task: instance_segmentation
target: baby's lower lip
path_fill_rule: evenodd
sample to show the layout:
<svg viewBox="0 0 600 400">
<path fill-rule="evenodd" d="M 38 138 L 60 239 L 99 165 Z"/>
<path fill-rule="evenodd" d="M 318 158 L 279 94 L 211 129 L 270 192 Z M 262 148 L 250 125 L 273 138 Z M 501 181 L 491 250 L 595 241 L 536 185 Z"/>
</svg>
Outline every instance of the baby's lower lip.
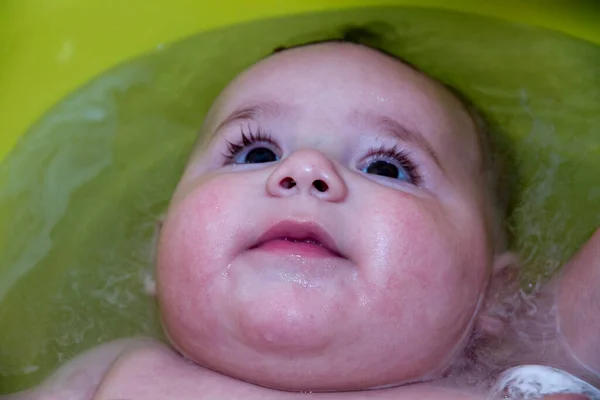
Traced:
<svg viewBox="0 0 600 400">
<path fill-rule="evenodd" d="M 340 255 L 320 244 L 310 241 L 299 241 L 284 239 L 275 239 L 264 242 L 253 248 L 253 250 L 257 250 L 284 255 L 292 256 L 296 255 L 297 256 L 311 258 L 339 258 Z"/>
</svg>

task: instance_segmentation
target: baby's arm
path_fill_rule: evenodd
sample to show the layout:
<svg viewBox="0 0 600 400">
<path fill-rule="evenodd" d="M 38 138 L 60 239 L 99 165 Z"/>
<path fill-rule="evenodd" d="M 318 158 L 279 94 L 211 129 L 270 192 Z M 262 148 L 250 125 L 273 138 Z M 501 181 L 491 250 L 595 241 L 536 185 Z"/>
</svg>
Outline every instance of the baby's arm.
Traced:
<svg viewBox="0 0 600 400">
<path fill-rule="evenodd" d="M 596 381 L 600 381 L 600 229 L 598 229 L 592 237 L 570 262 L 566 265 L 561 273 L 551 284 L 556 286 L 556 299 L 560 337 L 565 347 L 569 350 L 574 362 L 578 363 L 596 377 Z"/>
<path fill-rule="evenodd" d="M 134 348 L 154 343 L 152 339 L 139 338 L 135 339 L 121 339 L 94 348 L 80 355 L 60 368 L 36 388 L 6 396 L 0 396 L 0 400 L 92 400 L 99 385 L 116 360 L 126 352 Z"/>
</svg>

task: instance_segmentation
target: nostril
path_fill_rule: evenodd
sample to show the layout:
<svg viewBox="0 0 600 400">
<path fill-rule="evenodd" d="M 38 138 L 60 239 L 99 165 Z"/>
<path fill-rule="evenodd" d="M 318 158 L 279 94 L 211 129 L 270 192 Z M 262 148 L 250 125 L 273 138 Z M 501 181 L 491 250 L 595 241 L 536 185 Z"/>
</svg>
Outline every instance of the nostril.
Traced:
<svg viewBox="0 0 600 400">
<path fill-rule="evenodd" d="M 280 181 L 280 186 L 285 189 L 289 189 L 294 187 L 295 185 L 296 187 L 296 182 L 291 178 L 290 177 L 286 177 Z"/>
<path fill-rule="evenodd" d="M 320 192 L 324 192 L 328 190 L 328 186 L 327 183 L 321 180 L 316 180 L 313 182 L 313 186 Z"/>
</svg>

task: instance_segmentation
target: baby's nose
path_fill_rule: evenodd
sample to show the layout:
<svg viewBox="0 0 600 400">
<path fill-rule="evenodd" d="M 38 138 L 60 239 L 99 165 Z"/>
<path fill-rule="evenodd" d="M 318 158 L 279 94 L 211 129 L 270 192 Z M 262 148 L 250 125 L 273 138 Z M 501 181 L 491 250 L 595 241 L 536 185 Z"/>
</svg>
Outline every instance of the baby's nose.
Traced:
<svg viewBox="0 0 600 400">
<path fill-rule="evenodd" d="M 277 197 L 282 197 L 303 194 L 309 195 L 322 200 L 333 202 L 338 202 L 344 200 L 347 194 L 347 188 L 345 183 L 328 157 L 318 150 L 310 149 L 306 149 L 297 151 L 283 160 L 279 164 L 267 180 L 267 192 L 271 195 Z"/>
</svg>

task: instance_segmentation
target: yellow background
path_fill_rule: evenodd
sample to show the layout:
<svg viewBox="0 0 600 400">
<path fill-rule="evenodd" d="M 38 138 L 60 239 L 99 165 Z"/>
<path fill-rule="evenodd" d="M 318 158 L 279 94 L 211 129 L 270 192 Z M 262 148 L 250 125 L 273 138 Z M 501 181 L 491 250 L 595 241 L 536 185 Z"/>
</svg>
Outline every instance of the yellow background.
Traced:
<svg viewBox="0 0 600 400">
<path fill-rule="evenodd" d="M 11 149 L 20 135 L 52 105 L 79 86 L 108 68 L 160 45 L 206 30 L 243 21 L 286 14 L 367 5 L 412 5 L 470 11 L 477 14 L 490 15 L 549 28 L 595 42 L 600 43 L 600 2 L 593 0 L 420 0 L 273 0 L 251 1 L 221 0 L 217 2 L 195 0 L 0 0 L 0 160 Z"/>
</svg>

